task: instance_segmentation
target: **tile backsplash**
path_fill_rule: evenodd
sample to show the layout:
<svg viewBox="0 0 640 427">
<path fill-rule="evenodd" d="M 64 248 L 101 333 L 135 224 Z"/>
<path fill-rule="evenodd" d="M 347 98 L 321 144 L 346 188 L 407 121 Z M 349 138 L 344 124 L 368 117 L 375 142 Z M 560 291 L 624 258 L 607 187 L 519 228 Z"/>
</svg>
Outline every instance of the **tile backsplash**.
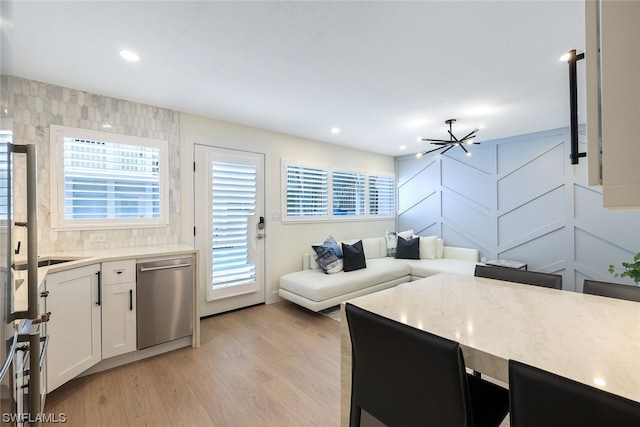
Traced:
<svg viewBox="0 0 640 427">
<path fill-rule="evenodd" d="M 6 124 L 8 118 L 13 121 L 13 141 L 17 144 L 36 143 L 37 149 L 39 211 L 38 216 L 38 238 L 39 252 L 69 251 L 80 251 L 84 249 L 93 249 L 170 244 L 180 242 L 180 169 L 179 112 L 166 109 L 11 76 L 2 76 L 3 119 Z M 57 125 L 164 140 L 169 142 L 169 199 L 167 205 L 169 212 L 169 226 L 154 228 L 87 230 L 77 231 L 55 230 L 51 228 L 51 218 L 50 157 L 50 142 L 49 135 L 50 125 Z M 18 222 L 26 219 L 24 164 L 18 157 L 15 168 L 15 197 L 14 216 Z M 106 242 L 89 242 L 89 233 L 106 233 Z M 26 230 L 18 228 L 16 232 L 16 240 L 26 241 Z"/>
</svg>

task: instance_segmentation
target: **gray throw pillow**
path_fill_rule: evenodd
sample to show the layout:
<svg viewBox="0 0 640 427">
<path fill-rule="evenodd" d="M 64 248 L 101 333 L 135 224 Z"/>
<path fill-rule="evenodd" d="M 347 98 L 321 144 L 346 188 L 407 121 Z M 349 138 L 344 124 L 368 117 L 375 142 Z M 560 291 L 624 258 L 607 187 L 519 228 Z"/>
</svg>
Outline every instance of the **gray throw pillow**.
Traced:
<svg viewBox="0 0 640 427">
<path fill-rule="evenodd" d="M 320 245 L 312 245 L 314 252 L 314 258 L 322 270 L 327 274 L 334 274 L 343 270 L 342 251 L 336 240 L 331 235 Z"/>
</svg>

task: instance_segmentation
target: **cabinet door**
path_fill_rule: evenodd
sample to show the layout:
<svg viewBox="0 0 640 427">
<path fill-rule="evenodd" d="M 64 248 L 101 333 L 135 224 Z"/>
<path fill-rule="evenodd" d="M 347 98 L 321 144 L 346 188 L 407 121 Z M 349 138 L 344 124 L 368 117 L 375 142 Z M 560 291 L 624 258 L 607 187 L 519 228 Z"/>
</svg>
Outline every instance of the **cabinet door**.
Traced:
<svg viewBox="0 0 640 427">
<path fill-rule="evenodd" d="M 632 1 L 602 1 L 600 19 L 601 54 L 602 142 L 602 161 L 603 201 L 605 207 L 613 209 L 640 209 L 640 145 L 637 138 L 637 129 L 640 115 L 640 57 L 637 44 L 640 39 L 640 2 Z"/>
<path fill-rule="evenodd" d="M 102 320 L 102 359 L 137 350 L 136 349 L 136 315 L 135 282 L 104 286 L 103 291 Z"/>
<path fill-rule="evenodd" d="M 99 281 L 100 265 L 96 264 L 47 275 L 46 284 L 49 294 L 46 302 L 48 311 L 52 313 L 47 329 L 50 339 L 47 351 L 47 387 L 50 392 L 75 377 L 101 360 L 101 304 L 99 292 Z"/>
</svg>

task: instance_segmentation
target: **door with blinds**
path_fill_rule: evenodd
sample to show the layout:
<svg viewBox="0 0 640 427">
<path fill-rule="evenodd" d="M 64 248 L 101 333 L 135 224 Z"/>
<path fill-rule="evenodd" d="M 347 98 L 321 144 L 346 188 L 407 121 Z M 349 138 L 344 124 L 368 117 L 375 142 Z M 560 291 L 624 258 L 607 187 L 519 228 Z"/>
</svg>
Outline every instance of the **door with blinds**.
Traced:
<svg viewBox="0 0 640 427">
<path fill-rule="evenodd" d="M 199 145 L 195 145 L 194 197 L 195 219 L 195 242 L 200 252 L 201 272 L 200 282 L 203 286 L 201 294 L 201 317 L 265 302 L 264 257 L 264 239 L 266 235 L 264 215 L 264 155 L 260 154 Z"/>
</svg>

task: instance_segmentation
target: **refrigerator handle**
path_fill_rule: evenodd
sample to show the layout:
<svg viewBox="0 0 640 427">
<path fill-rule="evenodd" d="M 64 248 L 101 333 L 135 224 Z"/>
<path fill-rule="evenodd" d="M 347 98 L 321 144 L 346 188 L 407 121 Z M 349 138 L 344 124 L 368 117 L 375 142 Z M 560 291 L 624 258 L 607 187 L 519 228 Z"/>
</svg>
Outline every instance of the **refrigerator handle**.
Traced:
<svg viewBox="0 0 640 427">
<path fill-rule="evenodd" d="M 26 318 L 33 319 L 38 317 L 38 281 L 37 216 L 38 207 L 37 188 L 37 164 L 36 166 L 37 152 L 36 145 L 32 144 L 24 145 L 12 145 L 12 152 L 26 154 L 26 175 L 27 193 L 26 197 L 27 205 L 27 249 L 28 307 L 26 313 Z"/>
</svg>

